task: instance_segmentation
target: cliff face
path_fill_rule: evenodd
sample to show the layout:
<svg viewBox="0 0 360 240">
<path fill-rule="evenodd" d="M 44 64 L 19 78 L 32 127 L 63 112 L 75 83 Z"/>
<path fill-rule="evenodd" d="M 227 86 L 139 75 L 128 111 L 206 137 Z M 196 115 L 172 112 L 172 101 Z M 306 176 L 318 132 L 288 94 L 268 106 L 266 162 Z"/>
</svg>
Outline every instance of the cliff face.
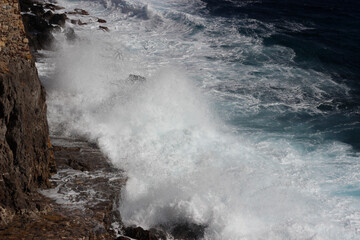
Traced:
<svg viewBox="0 0 360 240">
<path fill-rule="evenodd" d="M 19 8 L 19 0 L 0 0 L 0 225 L 10 220 L 13 213 L 20 210 L 37 208 L 30 198 L 32 191 L 39 187 L 48 187 L 50 174 L 55 170 L 55 165 L 49 137 L 46 115 L 45 90 L 39 80 L 33 59 L 30 52 Z"/>
</svg>

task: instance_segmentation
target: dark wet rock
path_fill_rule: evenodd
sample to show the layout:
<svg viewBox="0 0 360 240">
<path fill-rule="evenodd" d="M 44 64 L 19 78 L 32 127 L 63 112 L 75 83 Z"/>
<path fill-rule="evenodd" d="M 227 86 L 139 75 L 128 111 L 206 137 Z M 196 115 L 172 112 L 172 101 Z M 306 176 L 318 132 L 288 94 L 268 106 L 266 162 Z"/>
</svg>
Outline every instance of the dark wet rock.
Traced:
<svg viewBox="0 0 360 240">
<path fill-rule="evenodd" d="M 90 14 L 86 11 L 82 9 L 76 8 L 75 7 L 74 11 L 68 12 L 68 14 L 73 14 L 84 15 L 88 15 Z"/>
<path fill-rule="evenodd" d="M 169 235 L 164 231 L 159 228 L 151 228 L 148 230 L 160 240 L 164 240 L 169 239 Z"/>
<path fill-rule="evenodd" d="M 43 14 L 45 11 L 40 3 L 37 3 L 32 0 L 21 0 L 20 3 L 20 7 L 22 12 L 31 12 L 32 14 L 39 15 Z"/>
<path fill-rule="evenodd" d="M 30 11 L 31 13 L 36 15 L 40 15 L 44 14 L 45 11 L 43 7 L 41 6 L 43 5 L 36 5 L 34 4 L 30 6 Z"/>
<path fill-rule="evenodd" d="M 104 26 L 99 26 L 99 30 L 100 28 L 101 30 L 109 32 L 110 31 L 108 27 Z"/>
<path fill-rule="evenodd" d="M 68 140 L 65 138 L 58 138 L 54 137 L 52 140 L 54 147 L 56 162 L 59 169 L 64 168 L 71 168 L 75 167 L 76 170 L 95 171 L 93 170 L 104 169 L 110 170 L 114 168 L 112 168 L 110 163 L 100 151 L 97 146 L 89 143 L 78 140 L 72 140 L 72 139 Z M 66 145 L 69 140 L 71 140 L 71 146 Z"/>
<path fill-rule="evenodd" d="M 60 29 L 65 27 L 65 23 L 68 18 L 65 13 L 54 13 L 55 10 L 63 9 L 62 7 L 55 5 L 51 3 L 46 3 L 36 2 L 32 0 L 20 0 L 20 6 L 23 13 L 23 20 L 26 31 L 27 38 L 29 39 L 29 44 L 31 48 L 34 52 L 41 49 L 51 50 L 54 39 L 52 32 L 55 31 L 59 31 Z"/>
<path fill-rule="evenodd" d="M 23 14 L 22 17 L 26 32 L 26 35 L 29 40 L 29 44 L 31 48 L 35 51 L 41 49 L 50 49 L 52 42 L 54 38 L 51 32 L 53 30 L 53 26 L 47 22 L 47 18 L 51 19 L 54 15 L 50 12 L 46 12 L 38 10 L 35 15 L 30 9 L 30 13 Z M 25 1 L 21 3 L 22 12 L 28 8 L 29 1 Z M 38 8 L 40 6 L 35 6 Z M 45 15 L 46 17 L 42 16 Z"/>
<path fill-rule="evenodd" d="M 128 81 L 135 82 L 145 82 L 146 80 L 146 78 L 142 76 L 133 74 L 130 74 L 128 78 Z"/>
<path fill-rule="evenodd" d="M 131 238 L 141 240 L 167 240 L 166 235 L 165 233 L 161 231 L 156 229 L 144 230 L 143 228 L 139 227 L 131 227 L 133 226 L 124 228 L 124 235 Z M 118 238 L 118 240 L 120 239 L 122 238 Z"/>
<path fill-rule="evenodd" d="M 80 20 L 78 20 L 78 25 L 87 25 L 87 23 L 85 23 Z"/>
<path fill-rule="evenodd" d="M 79 14 L 84 15 L 88 15 L 90 14 L 86 11 L 82 9 L 76 8 L 75 7 L 74 11 Z"/>
<path fill-rule="evenodd" d="M 75 209 L 79 209 L 84 218 L 93 219 L 93 228 L 100 234 L 109 234 L 114 235 L 116 231 L 112 230 L 112 223 L 118 223 L 119 227 L 122 224 L 120 214 L 118 210 L 119 198 L 119 194 L 127 179 L 121 170 L 114 167 L 95 145 L 83 141 L 65 138 L 58 138 L 54 137 L 52 140 L 54 145 L 55 159 L 59 169 L 58 173 L 51 179 L 54 189 L 43 191 L 44 194 L 52 196 L 54 200 L 59 201 L 63 207 Z"/>
<path fill-rule="evenodd" d="M 97 22 L 102 23 L 106 23 L 106 20 L 98 18 L 97 21 Z"/>
<path fill-rule="evenodd" d="M 48 21 L 53 17 L 54 13 L 53 12 L 49 10 L 50 11 L 47 11 L 42 15 L 44 19 L 48 20 Z"/>
<path fill-rule="evenodd" d="M 186 222 L 184 223 L 176 224 L 171 230 L 170 232 L 172 236 L 176 239 L 192 240 L 196 240 L 201 239 L 204 237 L 205 228 L 207 228 L 203 225 L 201 225 L 193 223 Z"/>
<path fill-rule="evenodd" d="M 73 19 L 69 21 L 73 24 L 82 25 L 87 25 L 87 23 L 85 23 L 78 19 L 74 20 L 76 19 Z"/>
<path fill-rule="evenodd" d="M 44 3 L 44 8 L 49 9 L 53 11 L 58 10 L 60 10 L 65 9 L 63 7 L 55 5 L 51 3 L 46 3 L 45 5 Z"/>
<path fill-rule="evenodd" d="M 59 25 L 63 24 L 64 15 L 58 14 L 44 10 L 44 4 L 40 3 L 35 4 L 29 0 L 22 0 L 22 12 L 28 12 L 21 17 L 20 11 L 16 0 L 5 0 L 0 3 L 0 32 L 2 37 L 0 41 L 0 183 L 0 239 L 37 239 L 41 240 L 56 239 L 116 239 L 116 235 L 123 233 L 123 226 L 119 212 L 120 192 L 126 181 L 126 177 L 123 172 L 111 165 L 107 159 L 94 144 L 72 139 L 58 138 L 53 138 L 54 148 L 50 142 L 46 117 L 45 91 L 38 78 L 33 56 L 30 52 L 29 43 L 36 50 L 51 45 L 52 37 L 51 31 L 55 29 L 47 20 Z M 164 233 L 158 230 L 145 230 L 141 228 L 127 229 L 128 233 L 141 239 L 163 239 Z M 80 14 L 87 15 L 85 10 L 76 10 Z M 49 9 L 56 10 L 55 5 L 48 5 Z M 46 188 L 41 191 L 42 195 L 38 192 L 38 188 Z M 59 169 L 55 175 L 57 163 Z M 122 239 L 130 239 L 125 235 Z M 25 24 L 25 30 L 22 19 Z"/>
<path fill-rule="evenodd" d="M 93 144 L 74 139 L 53 137 L 52 140 L 54 143 L 55 160 L 59 167 L 58 172 L 51 178 L 50 182 L 53 188 L 40 191 L 46 196 L 39 195 L 33 196 L 32 200 L 38 212 L 14 217 L 11 223 L 3 228 L 0 228 L 0 239 L 22 239 L 24 235 L 30 239 L 69 239 L 73 240 L 78 239 L 116 239 L 116 234 L 119 232 L 122 225 L 120 214 L 118 210 L 118 205 L 120 201 L 119 194 L 126 181 L 126 177 L 122 171 L 113 167 L 101 153 L 99 149 Z M 74 163 L 83 164 L 88 159 L 86 171 L 79 171 L 76 167 L 72 169 Z M 72 159 L 72 163 L 64 162 L 64 156 L 70 156 Z"/>
<path fill-rule="evenodd" d="M 53 14 L 53 16 L 49 19 L 49 23 L 51 24 L 55 24 L 60 26 L 63 27 L 65 26 L 65 22 L 67 18 L 66 14 L 62 13 L 64 14 Z"/>
</svg>

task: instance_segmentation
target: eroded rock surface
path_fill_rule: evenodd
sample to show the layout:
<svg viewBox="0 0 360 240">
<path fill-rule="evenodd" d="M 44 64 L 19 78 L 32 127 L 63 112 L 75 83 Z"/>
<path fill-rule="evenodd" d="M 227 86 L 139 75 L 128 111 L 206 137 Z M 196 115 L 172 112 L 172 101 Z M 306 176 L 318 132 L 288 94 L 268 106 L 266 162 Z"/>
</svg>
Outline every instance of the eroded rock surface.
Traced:
<svg viewBox="0 0 360 240">
<path fill-rule="evenodd" d="M 121 170 L 114 168 L 95 145 L 86 142 L 65 138 L 53 138 L 54 150 L 56 162 L 58 166 L 58 172 L 52 177 L 50 181 L 52 188 L 40 191 L 42 194 L 34 194 L 32 200 L 38 208 L 38 212 L 26 213 L 15 216 L 11 223 L 0 229 L 0 239 L 103 239 L 114 239 L 122 233 L 122 225 L 120 215 L 118 209 L 120 191 L 126 181 L 126 178 Z"/>
<path fill-rule="evenodd" d="M 32 200 L 32 194 L 37 187 L 50 187 L 49 178 L 55 170 L 55 166 L 49 138 L 46 114 L 45 91 L 39 80 L 34 61 L 30 52 L 19 8 L 18 0 L 0 0 L 0 7 L 0 128 L 0 227 L 9 222 L 17 212 L 37 210 L 36 205 Z"/>
</svg>

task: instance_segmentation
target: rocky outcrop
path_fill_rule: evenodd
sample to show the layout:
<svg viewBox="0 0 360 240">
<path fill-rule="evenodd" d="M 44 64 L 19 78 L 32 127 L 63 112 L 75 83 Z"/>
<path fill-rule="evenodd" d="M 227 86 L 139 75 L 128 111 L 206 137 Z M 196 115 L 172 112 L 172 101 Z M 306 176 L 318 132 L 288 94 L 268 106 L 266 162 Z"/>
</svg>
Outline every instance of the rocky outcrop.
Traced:
<svg viewBox="0 0 360 240">
<path fill-rule="evenodd" d="M 88 239 L 96 240 L 105 239 L 116 239 L 116 235 L 121 234 L 121 227 L 122 225 L 118 208 L 120 194 L 119 193 L 126 181 L 126 176 L 122 171 L 113 167 L 108 160 L 95 145 L 79 140 L 67 138 L 53 137 L 52 142 L 58 171 L 50 180 L 52 188 L 41 190 L 42 195 L 37 196 L 35 200 L 42 210 L 41 214 L 24 215 L 15 217 L 11 224 L 0 230 L 0 239 L 31 239 L 46 240 L 69 239 L 67 240 Z"/>
<path fill-rule="evenodd" d="M 46 115 L 45 90 L 39 80 L 33 59 L 28 46 L 29 41 L 26 37 L 25 31 L 20 13 L 18 0 L 0 0 L 0 7 L 0 226 L 9 222 L 15 213 L 27 211 L 38 210 L 36 204 L 31 200 L 33 191 L 40 187 L 49 187 L 49 177 L 55 170 L 55 164 L 49 138 L 48 127 Z"/>
<path fill-rule="evenodd" d="M 54 148 L 50 144 L 46 114 L 45 91 L 38 78 L 33 57 L 30 52 L 29 44 L 33 51 L 51 46 L 52 36 L 51 31 L 64 26 L 67 19 L 67 15 L 54 11 L 62 8 L 51 3 L 35 3 L 31 0 L 21 0 L 22 18 L 19 9 L 19 0 L 0 0 L 0 239 L 72 239 L 163 240 L 171 238 L 180 239 L 202 239 L 205 227 L 194 224 L 179 224 L 170 228 L 161 226 L 147 230 L 137 226 L 124 226 L 119 211 L 120 197 L 119 193 L 126 182 L 126 175 L 120 170 L 114 167 L 95 145 L 73 139 L 53 138 Z M 74 30 L 65 26 L 64 33 L 69 41 L 77 39 Z M 129 75 L 128 80 L 135 84 L 145 82 L 146 78 L 136 75 Z M 90 15 L 84 10 L 75 8 L 73 12 L 66 13 L 73 15 Z M 70 23 L 84 25 L 80 20 L 70 19 Z M 49 180 L 50 176 L 56 171 L 54 157 L 59 171 Z M 98 26 L 100 30 L 108 31 L 108 27 Z M 97 23 L 106 23 L 106 21 L 97 18 Z M 40 194 L 38 188 L 48 188 Z"/>
<path fill-rule="evenodd" d="M 64 27 L 67 16 L 64 14 L 57 14 L 53 12 L 62 8 L 50 3 L 37 2 L 30 0 L 20 0 L 20 6 L 24 23 L 26 35 L 29 40 L 29 44 L 31 49 L 35 51 L 42 49 L 50 50 L 51 49 L 54 38 L 51 32 L 56 29 L 58 30 L 62 27 Z"/>
</svg>

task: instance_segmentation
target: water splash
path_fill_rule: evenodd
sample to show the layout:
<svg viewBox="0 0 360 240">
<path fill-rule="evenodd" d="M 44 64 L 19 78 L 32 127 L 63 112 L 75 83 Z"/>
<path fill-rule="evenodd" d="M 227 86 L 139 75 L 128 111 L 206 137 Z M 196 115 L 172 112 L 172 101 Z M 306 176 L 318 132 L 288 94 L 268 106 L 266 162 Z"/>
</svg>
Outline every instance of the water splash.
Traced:
<svg viewBox="0 0 360 240">
<path fill-rule="evenodd" d="M 162 4 L 155 1 L 145 7 L 140 1 L 133 4 L 123 1 L 103 5 L 94 3 L 64 2 L 65 7 L 84 4 L 112 24 L 111 33 L 104 33 L 87 26 L 76 29 L 82 40 L 72 44 L 62 41 L 54 61 L 54 78 L 43 78 L 49 94 L 48 100 L 49 122 L 53 133 L 86 137 L 97 143 L 113 162 L 128 172 L 129 180 L 122 194 L 123 200 L 121 210 L 125 223 L 149 227 L 187 221 L 206 226 L 205 239 L 352 239 L 358 236 L 359 217 L 357 213 L 356 197 L 333 194 L 344 186 L 354 184 L 359 180 L 359 156 L 353 153 L 348 145 L 337 142 L 318 142 L 317 138 L 296 138 L 293 132 L 268 133 L 267 128 L 276 128 L 280 124 L 269 116 L 304 111 L 314 115 L 322 112 L 314 106 L 330 97 L 323 90 L 347 92 L 346 86 L 334 83 L 327 75 L 283 65 L 293 58 L 293 51 L 280 47 L 266 48 L 258 39 L 242 36 L 232 28 L 225 28 L 221 19 L 209 20 L 176 10 L 176 4 L 171 2 Z M 234 115 L 246 117 L 235 124 L 229 124 L 228 119 L 234 119 Z M 146 81 L 132 81 L 128 78 L 132 74 L 144 77 Z M 264 116 L 259 125 L 254 116 Z M 245 63 L 250 60 L 255 62 L 251 67 Z M 230 62 L 236 54 L 239 61 Z M 190 40 L 183 35 L 192 36 Z"/>
</svg>

